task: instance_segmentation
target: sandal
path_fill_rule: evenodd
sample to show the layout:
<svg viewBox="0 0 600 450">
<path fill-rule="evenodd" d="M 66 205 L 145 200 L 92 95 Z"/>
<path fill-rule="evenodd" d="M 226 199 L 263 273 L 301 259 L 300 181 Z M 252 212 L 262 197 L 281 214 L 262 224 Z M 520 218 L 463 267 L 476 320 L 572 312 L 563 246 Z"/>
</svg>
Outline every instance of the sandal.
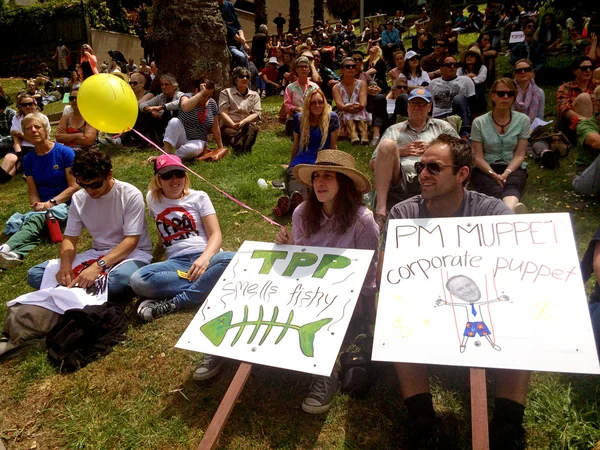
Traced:
<svg viewBox="0 0 600 450">
<path fill-rule="evenodd" d="M 276 207 L 273 208 L 273 212 L 275 216 L 280 218 L 286 215 L 290 210 L 290 197 L 286 195 L 282 196 L 278 199 Z"/>
</svg>

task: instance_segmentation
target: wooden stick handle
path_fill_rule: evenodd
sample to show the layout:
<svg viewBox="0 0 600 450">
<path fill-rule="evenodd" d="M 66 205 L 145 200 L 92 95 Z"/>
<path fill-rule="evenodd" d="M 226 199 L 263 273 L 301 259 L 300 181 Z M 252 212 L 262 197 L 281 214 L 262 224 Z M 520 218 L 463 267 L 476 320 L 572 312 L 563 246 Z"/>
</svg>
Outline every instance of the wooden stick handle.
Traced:
<svg viewBox="0 0 600 450">
<path fill-rule="evenodd" d="M 472 446 L 473 450 L 489 450 L 488 414 L 486 376 L 485 369 L 477 368 L 470 368 L 471 409 L 472 425 Z"/>
</svg>

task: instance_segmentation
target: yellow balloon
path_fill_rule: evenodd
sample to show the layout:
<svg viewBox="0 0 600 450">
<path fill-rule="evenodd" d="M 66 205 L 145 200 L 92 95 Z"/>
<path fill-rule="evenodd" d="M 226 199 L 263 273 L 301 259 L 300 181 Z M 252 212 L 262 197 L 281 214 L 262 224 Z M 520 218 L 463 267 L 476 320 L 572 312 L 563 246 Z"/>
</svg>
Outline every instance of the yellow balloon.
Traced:
<svg viewBox="0 0 600 450">
<path fill-rule="evenodd" d="M 120 133 L 134 126 L 138 112 L 138 105 L 136 97 L 130 86 L 120 77 L 110 74 L 95 74 L 84 81 L 78 90 L 77 103 L 79 110 L 86 122 L 100 131 L 111 133 Z"/>
</svg>

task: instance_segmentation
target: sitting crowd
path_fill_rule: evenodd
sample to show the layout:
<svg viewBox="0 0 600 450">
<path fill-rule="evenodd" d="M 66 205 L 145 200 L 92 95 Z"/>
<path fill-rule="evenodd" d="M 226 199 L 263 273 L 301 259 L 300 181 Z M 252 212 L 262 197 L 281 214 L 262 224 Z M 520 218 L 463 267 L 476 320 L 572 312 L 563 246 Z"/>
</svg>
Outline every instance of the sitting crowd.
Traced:
<svg viewBox="0 0 600 450">
<path fill-rule="evenodd" d="M 139 113 L 133 129 L 114 138 L 103 136 L 86 121 L 76 105 L 81 81 L 100 72 L 92 47 L 83 45 L 80 64 L 69 81 L 68 103 L 52 140 L 49 119 L 41 113 L 35 92 L 20 92 L 16 98 L 17 111 L 11 110 L 7 96 L 0 95 L 0 183 L 9 183 L 22 170 L 32 211 L 10 217 L 10 238 L 0 246 L 0 269 L 9 270 L 21 264 L 29 252 L 40 242 L 49 216 L 65 225 L 59 259 L 32 265 L 26 281 L 36 289 L 44 288 L 45 271 L 58 267 L 54 280 L 62 286 L 89 288 L 103 273 L 108 279 L 108 302 L 125 304 L 138 297 L 137 313 L 143 322 L 202 304 L 235 254 L 221 250 L 222 236 L 215 208 L 206 192 L 192 190 L 185 161 L 218 161 L 231 151 L 238 156 L 251 152 L 259 134 L 262 113 L 261 98 L 281 95 L 281 130 L 293 138 L 285 172 L 287 193 L 279 198 L 273 212 L 278 218 L 292 212 L 291 231 L 282 226 L 273 242 L 284 244 L 369 249 L 375 252 L 347 335 L 353 337 L 373 324 L 376 310 L 377 275 L 384 261 L 387 219 L 498 215 L 529 212 L 522 200 L 528 176 L 527 154 L 547 169 L 556 169 L 569 146 L 578 146 L 578 172 L 572 183 L 576 194 L 600 195 L 600 87 L 596 35 L 600 24 L 588 23 L 589 47 L 572 62 L 573 80 L 563 83 L 556 94 L 558 115 L 555 129 L 550 130 L 544 116 L 546 96 L 542 87 L 546 54 L 562 51 L 559 26 L 551 13 L 541 17 L 528 3 L 515 19 L 513 10 L 490 8 L 483 14 L 470 6 L 466 17 L 458 6 L 442 35 L 434 37 L 429 33 L 429 18 L 424 9 L 411 29 L 401 11 L 378 29 L 365 28 L 359 38 L 351 22 L 344 26 L 317 21 L 309 36 L 300 32 L 283 34 L 283 26 L 271 37 L 263 24 L 248 46 L 231 2 L 219 1 L 227 26 L 227 42 L 233 58 L 232 86 L 215 93 L 215 82 L 203 77 L 194 81 L 191 92 L 181 92 L 176 77 L 142 61 L 140 66 L 113 51 L 111 72 L 125 78 L 137 98 Z M 432 448 L 445 439 L 433 406 L 426 365 L 395 363 L 401 390 L 409 415 L 409 448 Z M 490 449 L 524 449 L 523 416 L 530 373 L 522 371 L 499 370 L 491 429 Z M 165 261 L 153 261 L 143 194 L 135 186 L 114 178 L 111 159 L 99 146 L 145 146 L 149 140 L 164 151 L 147 161 L 153 165 L 145 202 L 158 230 L 158 246 L 165 250 Z M 314 379 L 301 409 L 314 414 L 328 412 L 338 387 L 337 373 Z M 524 32 L 524 41 L 511 48 L 512 73 L 496 77 L 496 60 L 508 30 Z M 338 149 L 338 141 L 346 137 L 356 155 L 368 144 L 374 183 L 355 167 L 355 157 Z M 226 361 L 207 354 L 193 377 L 200 382 L 216 376 Z M 459 53 L 457 34 L 471 30 L 480 33 L 476 41 Z M 85 228 L 92 238 L 92 248 L 78 255 L 76 246 Z M 0 356 L 18 347 L 4 324 L 7 337 L 0 341 Z M 406 49 L 401 34 L 415 29 L 412 48 Z M 365 203 L 364 195 L 374 193 L 372 212 Z M 58 47 L 57 58 L 67 54 Z"/>
</svg>

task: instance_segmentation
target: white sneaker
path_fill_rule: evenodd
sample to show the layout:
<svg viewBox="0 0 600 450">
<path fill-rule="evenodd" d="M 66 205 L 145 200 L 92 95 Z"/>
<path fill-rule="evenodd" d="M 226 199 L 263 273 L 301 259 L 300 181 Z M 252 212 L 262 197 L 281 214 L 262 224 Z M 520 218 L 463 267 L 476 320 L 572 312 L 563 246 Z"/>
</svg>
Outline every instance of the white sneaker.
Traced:
<svg viewBox="0 0 600 450">
<path fill-rule="evenodd" d="M 205 381 L 217 375 L 221 371 L 224 361 L 224 359 L 220 357 L 208 354 L 205 354 L 203 360 L 201 364 L 196 370 L 192 378 L 196 381 Z"/>
<path fill-rule="evenodd" d="M 23 262 L 20 256 L 12 251 L 7 252 L 0 252 L 0 269 L 8 269 L 13 268 L 22 264 Z"/>
</svg>

